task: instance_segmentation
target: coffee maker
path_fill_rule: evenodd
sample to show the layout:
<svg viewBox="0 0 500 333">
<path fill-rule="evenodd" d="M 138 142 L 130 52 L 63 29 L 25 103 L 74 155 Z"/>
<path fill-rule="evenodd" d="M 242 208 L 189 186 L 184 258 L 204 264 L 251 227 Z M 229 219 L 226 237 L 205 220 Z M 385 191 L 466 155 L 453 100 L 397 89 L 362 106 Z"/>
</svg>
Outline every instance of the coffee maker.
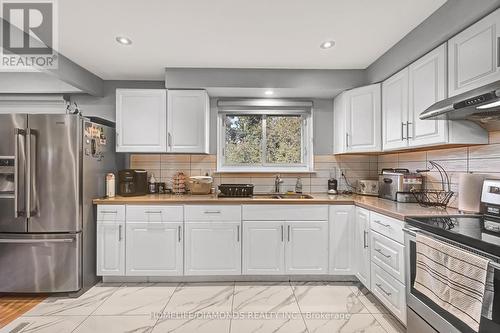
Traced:
<svg viewBox="0 0 500 333">
<path fill-rule="evenodd" d="M 138 169 L 127 169 L 123 170 L 119 170 L 118 177 L 119 184 L 118 188 L 120 196 L 139 196 L 147 194 L 147 174 L 146 170 Z"/>
</svg>

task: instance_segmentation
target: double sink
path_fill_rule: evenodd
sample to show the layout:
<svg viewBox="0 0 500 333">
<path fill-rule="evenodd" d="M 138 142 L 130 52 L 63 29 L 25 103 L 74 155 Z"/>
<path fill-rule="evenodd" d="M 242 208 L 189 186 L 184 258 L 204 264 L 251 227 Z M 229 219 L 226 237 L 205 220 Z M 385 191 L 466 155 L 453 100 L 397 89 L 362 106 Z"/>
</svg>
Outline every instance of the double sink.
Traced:
<svg viewBox="0 0 500 333">
<path fill-rule="evenodd" d="M 263 199 L 274 199 L 278 200 L 283 199 L 295 199 L 299 200 L 308 199 L 313 199 L 313 196 L 309 195 L 310 194 L 289 193 L 273 193 L 269 194 L 254 194 L 253 196 L 254 198 Z"/>
</svg>

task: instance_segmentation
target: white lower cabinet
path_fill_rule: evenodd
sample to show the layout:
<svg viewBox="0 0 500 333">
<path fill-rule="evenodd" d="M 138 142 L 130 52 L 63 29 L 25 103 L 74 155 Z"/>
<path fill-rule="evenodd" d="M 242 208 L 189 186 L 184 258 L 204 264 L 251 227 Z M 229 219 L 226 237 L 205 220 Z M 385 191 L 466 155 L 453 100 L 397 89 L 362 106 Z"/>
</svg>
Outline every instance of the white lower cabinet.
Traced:
<svg viewBox="0 0 500 333">
<path fill-rule="evenodd" d="M 241 275 L 241 246 L 240 221 L 208 222 L 191 222 L 187 221 L 185 224 L 185 236 L 184 271 L 185 275 Z"/>
<path fill-rule="evenodd" d="M 406 324 L 406 304 L 405 285 L 401 283 L 381 268 L 376 264 L 372 262 L 371 269 L 371 292 L 395 315 L 402 323 Z"/>
<path fill-rule="evenodd" d="M 285 274 L 285 264 L 284 227 L 284 223 L 280 221 L 243 221 L 243 274 L 252 275 L 267 274 Z"/>
<path fill-rule="evenodd" d="M 97 221 L 97 275 L 102 276 L 120 276 L 125 275 L 125 232 L 124 228 L 125 224 L 124 222 L 109 222 Z"/>
<path fill-rule="evenodd" d="M 353 253 L 354 223 L 353 224 L 355 206 L 351 205 L 331 205 L 329 209 L 329 222 L 330 226 L 329 231 L 329 273 L 333 275 L 352 275 L 356 272 L 354 271 L 356 257 Z"/>
<path fill-rule="evenodd" d="M 287 230 L 286 235 L 285 252 L 286 274 L 328 274 L 328 221 L 286 221 L 286 228 Z"/>
<path fill-rule="evenodd" d="M 354 252 L 357 259 L 356 262 L 356 275 L 360 281 L 366 288 L 370 289 L 370 239 L 369 235 L 370 225 L 370 212 L 364 208 L 356 207 L 355 232 L 354 238 L 355 250 Z"/>
<path fill-rule="evenodd" d="M 177 276 L 183 274 L 183 253 L 182 230 L 182 222 L 177 223 L 127 223 L 126 228 L 126 275 L 131 276 Z"/>
</svg>

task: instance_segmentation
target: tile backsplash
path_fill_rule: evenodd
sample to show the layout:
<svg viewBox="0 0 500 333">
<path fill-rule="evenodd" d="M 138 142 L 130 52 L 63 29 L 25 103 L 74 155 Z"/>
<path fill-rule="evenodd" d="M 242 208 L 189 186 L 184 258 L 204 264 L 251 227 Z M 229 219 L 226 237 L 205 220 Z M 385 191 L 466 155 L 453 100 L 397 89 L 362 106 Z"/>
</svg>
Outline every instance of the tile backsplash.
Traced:
<svg viewBox="0 0 500 333">
<path fill-rule="evenodd" d="M 130 167 L 145 169 L 159 180 L 168 184 L 175 173 L 182 170 L 187 176 L 205 175 L 207 173 L 214 177 L 215 185 L 226 183 L 251 183 L 255 185 L 254 192 L 259 193 L 273 192 L 276 173 L 216 173 L 216 155 L 199 155 L 195 154 L 187 155 L 145 154 L 132 154 L 130 158 Z M 377 156 L 369 156 L 361 155 L 351 156 L 315 155 L 315 173 L 283 173 L 279 175 L 284 181 L 282 185 L 282 190 L 294 190 L 297 177 L 302 177 L 303 191 L 307 193 L 325 193 L 327 189 L 327 182 L 333 172 L 339 181 L 339 189 L 347 189 L 346 181 L 340 180 L 340 169 L 344 170 L 349 183 L 355 186 L 357 179 L 377 179 Z"/>
<path fill-rule="evenodd" d="M 406 168 L 412 171 L 419 169 L 427 169 L 431 167 L 427 162 L 431 160 L 436 162 L 444 167 L 450 177 L 451 183 L 451 189 L 456 193 L 450 202 L 450 206 L 455 207 L 458 205 L 458 182 L 460 174 L 465 173 L 483 174 L 487 177 L 496 178 L 500 178 L 500 132 L 490 132 L 490 144 L 485 145 L 423 151 L 380 155 L 378 158 L 378 169 L 387 168 Z M 427 188 L 441 189 L 441 179 L 438 171 L 432 170 L 426 176 L 426 180 Z"/>
<path fill-rule="evenodd" d="M 340 175 L 341 170 L 345 170 L 348 182 L 355 186 L 358 179 L 378 179 L 378 174 L 382 168 L 407 168 L 411 171 L 429 168 L 428 161 L 432 160 L 442 165 L 451 177 L 451 187 L 456 194 L 450 203 L 451 207 L 456 207 L 458 194 L 458 179 L 460 174 L 469 172 L 483 174 L 488 177 L 500 178 L 500 132 L 490 132 L 490 144 L 477 146 L 401 153 L 391 153 L 377 156 L 363 155 L 315 155 L 315 172 L 295 174 L 285 173 L 279 175 L 283 178 L 282 190 L 294 190 L 297 176 L 302 177 L 303 191 L 307 193 L 325 193 L 327 189 L 327 181 L 333 172 L 339 181 L 339 189 L 349 189 L 345 182 Z M 132 154 L 130 158 L 130 167 L 145 169 L 159 180 L 168 183 L 176 172 L 182 171 L 188 176 L 203 175 L 207 173 L 213 176 L 215 185 L 226 183 L 254 183 L 256 193 L 264 193 L 273 191 L 275 173 L 216 173 L 216 155 L 185 154 L 181 155 L 159 154 Z M 427 174 L 427 187 L 432 188 L 437 188 L 441 185 L 439 173 L 433 170 Z"/>
</svg>

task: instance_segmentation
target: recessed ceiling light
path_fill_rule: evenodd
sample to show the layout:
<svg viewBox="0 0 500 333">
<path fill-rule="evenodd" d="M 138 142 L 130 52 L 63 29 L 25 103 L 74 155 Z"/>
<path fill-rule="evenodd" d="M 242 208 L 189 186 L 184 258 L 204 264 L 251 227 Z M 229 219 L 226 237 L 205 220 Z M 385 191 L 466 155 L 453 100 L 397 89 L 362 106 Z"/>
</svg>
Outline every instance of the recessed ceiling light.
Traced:
<svg viewBox="0 0 500 333">
<path fill-rule="evenodd" d="M 334 46 L 335 45 L 335 41 L 329 40 L 331 41 L 326 41 L 321 44 L 320 47 L 320 48 L 324 49 L 328 49 Z"/>
<path fill-rule="evenodd" d="M 264 93 L 265 95 L 270 96 L 274 94 L 274 91 L 270 90 L 266 90 Z"/>
<path fill-rule="evenodd" d="M 117 38 L 116 36 L 116 41 L 121 44 L 124 45 L 131 45 L 132 43 L 131 39 L 128 38 L 123 36 L 118 36 Z"/>
</svg>

